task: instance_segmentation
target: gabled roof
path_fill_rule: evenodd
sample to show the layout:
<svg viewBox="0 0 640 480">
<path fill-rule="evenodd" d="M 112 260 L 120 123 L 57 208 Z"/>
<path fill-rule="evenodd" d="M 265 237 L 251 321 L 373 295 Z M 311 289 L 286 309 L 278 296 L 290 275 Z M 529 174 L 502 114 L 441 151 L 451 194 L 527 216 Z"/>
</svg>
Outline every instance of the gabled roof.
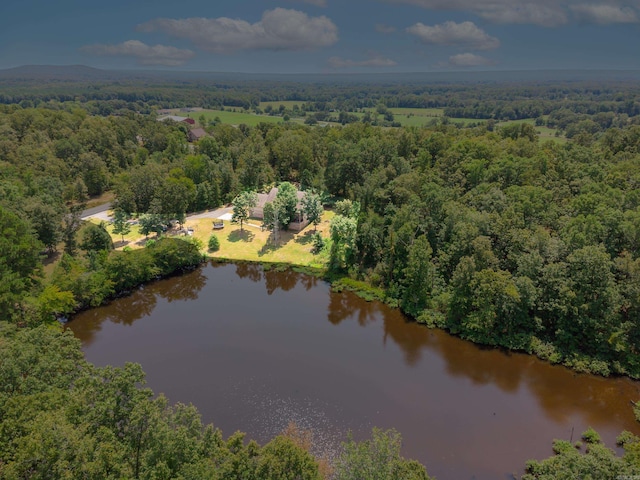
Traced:
<svg viewBox="0 0 640 480">
<path fill-rule="evenodd" d="M 195 141 L 207 136 L 207 132 L 204 129 L 200 128 L 196 128 L 189 130 L 188 135 L 189 140 L 191 141 Z"/>
<path fill-rule="evenodd" d="M 258 208 L 264 208 L 264 204 L 275 201 L 278 191 L 278 187 L 273 187 L 268 194 L 260 193 L 257 194 L 258 200 L 256 206 Z M 301 209 L 301 201 L 305 194 L 304 192 L 297 190 L 296 194 L 298 201 L 296 208 Z"/>
</svg>

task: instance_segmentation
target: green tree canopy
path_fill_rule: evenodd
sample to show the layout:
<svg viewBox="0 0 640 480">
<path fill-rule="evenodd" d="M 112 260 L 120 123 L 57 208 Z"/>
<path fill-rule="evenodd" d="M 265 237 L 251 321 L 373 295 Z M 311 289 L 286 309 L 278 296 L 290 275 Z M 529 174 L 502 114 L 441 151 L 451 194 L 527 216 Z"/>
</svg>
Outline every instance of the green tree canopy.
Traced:
<svg viewBox="0 0 640 480">
<path fill-rule="evenodd" d="M 287 229 L 290 222 L 296 217 L 298 200 L 297 195 L 297 188 L 289 182 L 282 182 L 278 187 L 278 191 L 276 196 L 277 204 L 279 207 L 279 221 L 285 230 Z"/>
<path fill-rule="evenodd" d="M 250 191 L 246 191 L 236 197 L 233 202 L 233 206 L 232 221 L 236 222 L 240 222 L 240 229 L 243 230 L 243 223 L 247 221 L 250 215 L 251 209 L 257 205 L 257 193 Z"/>
<path fill-rule="evenodd" d="M 122 236 L 122 242 L 124 245 L 124 236 L 131 232 L 131 226 L 128 222 L 128 214 L 121 208 L 116 208 L 114 212 L 113 222 L 113 226 L 112 230 L 114 234 Z"/>
<path fill-rule="evenodd" d="M 113 250 L 113 242 L 104 222 L 98 224 L 88 223 L 82 231 L 80 246 L 84 251 L 90 251 Z"/>
<path fill-rule="evenodd" d="M 27 223 L 0 205 L 0 313 L 1 318 L 10 319 L 20 310 L 20 305 L 25 295 L 33 286 L 37 284 L 41 266 L 39 256 L 42 246 Z"/>
<path fill-rule="evenodd" d="M 384 431 L 374 427 L 371 439 L 359 443 L 350 438 L 343 446 L 343 451 L 337 460 L 335 470 L 335 480 L 430 480 L 425 468 L 417 462 L 403 458 L 400 454 L 401 442 L 401 436 L 397 431 L 393 430 Z"/>
<path fill-rule="evenodd" d="M 311 192 L 306 192 L 301 202 L 304 214 L 311 224 L 312 223 L 314 226 L 314 233 L 317 229 L 317 225 L 319 225 L 322 220 L 323 206 L 319 195 Z"/>
</svg>

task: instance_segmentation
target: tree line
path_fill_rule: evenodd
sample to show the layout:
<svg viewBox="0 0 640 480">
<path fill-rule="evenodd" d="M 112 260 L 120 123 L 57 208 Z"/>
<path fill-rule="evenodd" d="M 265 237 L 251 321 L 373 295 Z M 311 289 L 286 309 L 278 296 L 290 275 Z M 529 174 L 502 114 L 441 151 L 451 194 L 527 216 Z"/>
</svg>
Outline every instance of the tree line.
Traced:
<svg viewBox="0 0 640 480">
<path fill-rule="evenodd" d="M 295 124 L 223 125 L 207 126 L 209 136 L 189 145 L 184 125 L 158 123 L 154 117 L 131 111 L 115 116 L 96 116 L 75 103 L 27 109 L 14 104 L 0 109 L 0 309 L 4 319 L 21 326 L 36 325 L 72 308 L 93 306 L 139 282 L 199 263 L 198 246 L 176 239 L 163 239 L 138 252 L 114 252 L 99 226 L 80 228 L 79 210 L 88 197 L 112 190 L 117 208 L 127 214 L 180 218 L 187 212 L 220 206 L 248 191 L 263 191 L 284 181 L 340 200 L 325 248 L 329 249 L 331 274 L 365 282 L 384 292 L 384 298 L 420 321 L 479 343 L 526 351 L 582 371 L 640 377 L 640 259 L 640 197 L 636 188 L 640 180 L 640 127 L 631 122 L 611 123 L 603 116 L 597 130 L 585 129 L 579 138 L 563 144 L 540 141 L 530 125 L 495 127 L 484 125 L 463 129 L 450 125 L 391 129 L 356 123 L 341 127 L 321 128 Z M 67 251 L 47 281 L 43 281 L 41 256 L 60 248 Z M 28 435 L 11 447 L 14 456 L 29 451 Z M 574 461 L 572 454 L 560 444 L 558 458 Z M 44 430 L 51 418 L 37 417 L 38 427 Z M 22 333 L 14 327 L 3 326 L 12 338 Z M 115 435 L 102 428 L 103 439 Z M 131 458 L 130 449 L 117 454 Z"/>
<path fill-rule="evenodd" d="M 0 477 L 4 479 L 160 479 L 211 480 L 235 478 L 262 480 L 282 479 L 319 480 L 323 478 L 354 480 L 362 478 L 408 480 L 430 480 L 423 466 L 400 455 L 400 435 L 392 430 L 385 431 L 374 429 L 371 439 L 359 442 L 349 439 L 332 467 L 327 461 L 319 461 L 311 453 L 311 432 L 302 431 L 293 425 L 264 445 L 245 440 L 245 434 L 236 432 L 225 439 L 220 430 L 212 425 L 204 425 L 195 406 L 181 404 L 171 405 L 163 395 L 156 396 L 144 384 L 144 373 L 139 365 L 130 363 L 121 368 L 98 368 L 86 362 L 77 339 L 68 331 L 62 333 L 46 326 L 24 329 L 2 322 L 0 326 L 0 445 Z"/>
</svg>

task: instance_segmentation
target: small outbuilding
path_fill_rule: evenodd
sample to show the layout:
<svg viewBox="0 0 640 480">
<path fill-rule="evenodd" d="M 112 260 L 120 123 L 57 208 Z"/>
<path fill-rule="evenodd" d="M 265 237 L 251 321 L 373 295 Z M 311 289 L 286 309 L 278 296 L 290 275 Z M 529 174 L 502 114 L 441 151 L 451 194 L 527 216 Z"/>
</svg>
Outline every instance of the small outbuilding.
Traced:
<svg viewBox="0 0 640 480">
<path fill-rule="evenodd" d="M 205 130 L 201 128 L 195 128 L 188 131 L 188 141 L 193 142 L 197 141 L 205 136 L 207 136 L 207 134 Z"/>
</svg>

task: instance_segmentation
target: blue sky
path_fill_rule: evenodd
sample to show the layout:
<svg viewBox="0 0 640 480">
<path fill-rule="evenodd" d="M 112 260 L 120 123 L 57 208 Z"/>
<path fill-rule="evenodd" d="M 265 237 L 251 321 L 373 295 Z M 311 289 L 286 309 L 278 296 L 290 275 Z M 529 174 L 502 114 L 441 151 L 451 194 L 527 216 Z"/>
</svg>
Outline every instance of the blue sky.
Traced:
<svg viewBox="0 0 640 480">
<path fill-rule="evenodd" d="M 169 0 L 0 0 L 0 69 L 29 64 L 82 64 L 100 68 L 184 70 L 262 73 L 407 72 L 478 70 L 565 69 L 640 69 L 640 0 L 230 0 L 190 0 L 186 2 Z"/>
</svg>

